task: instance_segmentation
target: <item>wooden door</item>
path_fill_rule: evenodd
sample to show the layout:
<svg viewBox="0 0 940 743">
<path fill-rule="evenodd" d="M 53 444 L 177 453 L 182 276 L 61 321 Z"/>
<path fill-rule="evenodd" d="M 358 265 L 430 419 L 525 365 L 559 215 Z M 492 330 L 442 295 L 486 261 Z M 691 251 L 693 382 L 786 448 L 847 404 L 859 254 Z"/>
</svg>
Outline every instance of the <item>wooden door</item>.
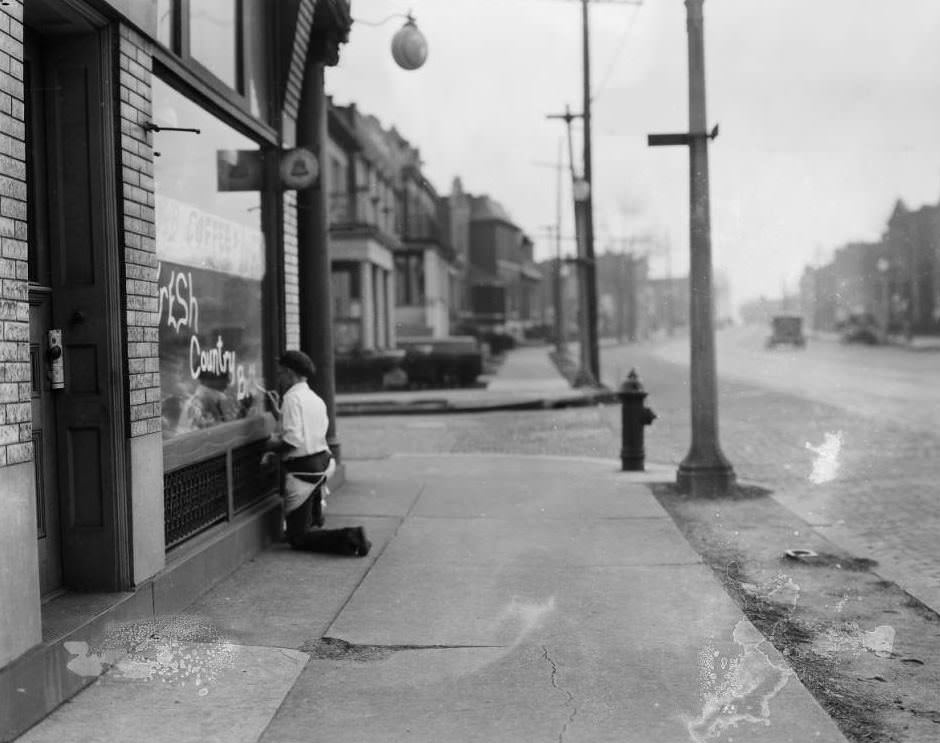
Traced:
<svg viewBox="0 0 940 743">
<path fill-rule="evenodd" d="M 45 87 L 40 38 L 27 30 L 24 40 L 24 60 L 28 201 L 29 340 L 30 344 L 31 414 L 37 517 L 38 547 L 41 593 L 44 598 L 53 595 L 62 585 L 62 569 L 58 479 L 58 461 L 54 395 L 49 378 L 50 367 L 47 352 L 47 333 L 52 327 L 52 295 L 46 206 L 48 202 L 45 174 L 46 161 L 45 112 Z"/>
<path fill-rule="evenodd" d="M 62 330 L 65 386 L 54 394 L 64 584 L 76 590 L 124 590 L 130 587 L 131 573 L 126 478 L 126 406 L 121 344 L 120 276 L 115 161 L 113 88 L 110 78 L 114 50 L 109 31 L 46 38 L 42 48 L 45 90 L 46 183 L 52 326 Z"/>
</svg>

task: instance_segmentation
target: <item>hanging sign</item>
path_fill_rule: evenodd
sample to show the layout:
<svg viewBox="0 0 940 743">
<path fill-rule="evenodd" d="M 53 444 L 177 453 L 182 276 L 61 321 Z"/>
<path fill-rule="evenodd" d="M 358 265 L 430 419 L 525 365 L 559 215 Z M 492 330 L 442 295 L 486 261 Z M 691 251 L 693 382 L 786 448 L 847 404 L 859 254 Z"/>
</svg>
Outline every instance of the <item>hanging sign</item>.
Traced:
<svg viewBox="0 0 940 743">
<path fill-rule="evenodd" d="M 217 155 L 217 188 L 219 192 L 238 191 L 261 191 L 263 182 L 263 165 L 262 152 L 258 150 L 218 150 Z"/>
<path fill-rule="evenodd" d="M 318 163 L 314 154 L 308 149 L 302 147 L 289 150 L 281 155 L 280 170 L 281 183 L 285 189 L 303 189 L 313 185 L 317 178 L 319 171 Z"/>
</svg>

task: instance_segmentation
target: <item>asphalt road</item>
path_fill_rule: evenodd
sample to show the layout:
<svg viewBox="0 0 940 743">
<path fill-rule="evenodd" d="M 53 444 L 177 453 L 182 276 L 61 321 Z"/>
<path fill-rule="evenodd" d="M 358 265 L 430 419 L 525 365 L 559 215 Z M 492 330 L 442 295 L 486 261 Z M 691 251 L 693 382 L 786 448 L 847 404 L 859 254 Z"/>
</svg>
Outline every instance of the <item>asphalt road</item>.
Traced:
<svg viewBox="0 0 940 743">
<path fill-rule="evenodd" d="M 839 407 L 851 412 L 884 420 L 897 419 L 908 428 L 917 427 L 929 432 L 935 431 L 940 423 L 940 385 L 936 384 L 940 363 L 940 353 L 933 351 L 914 352 L 898 346 L 871 346 L 812 339 L 804 349 L 782 346 L 767 350 L 764 345 L 768 331 L 761 327 L 746 326 L 726 329 L 717 333 L 718 372 L 722 378 L 748 382 Z M 662 358 L 684 364 L 688 363 L 688 342 L 686 338 L 676 338 L 657 346 L 656 353 Z"/>
</svg>

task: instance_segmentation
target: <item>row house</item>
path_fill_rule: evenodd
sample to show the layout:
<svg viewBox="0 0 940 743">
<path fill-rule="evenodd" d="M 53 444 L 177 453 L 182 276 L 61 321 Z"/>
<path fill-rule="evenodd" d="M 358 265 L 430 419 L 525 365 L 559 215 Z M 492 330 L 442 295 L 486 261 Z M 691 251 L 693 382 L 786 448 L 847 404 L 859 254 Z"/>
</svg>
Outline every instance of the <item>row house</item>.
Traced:
<svg viewBox="0 0 940 743">
<path fill-rule="evenodd" d="M 396 164 L 376 120 L 361 114 L 353 103 L 345 108 L 330 104 L 328 111 L 328 164 L 331 187 L 329 203 L 333 339 L 334 351 L 339 354 L 366 351 L 379 351 L 395 347 L 395 254 L 402 246 L 399 236 L 401 222 Z"/>
<path fill-rule="evenodd" d="M 276 387 L 276 357 L 287 348 L 304 348 L 321 368 L 314 385 L 331 402 L 330 330 L 325 198 L 329 173 L 321 167 L 325 128 L 324 67 L 334 65 L 351 26 L 348 0 L 177 2 L 162 0 L 6 0 L 0 4 L 0 503 L 0 740 L 11 740 L 95 679 L 94 663 L 74 666 L 70 647 L 102 648 L 110 623 L 150 625 L 160 616 L 173 616 L 271 540 L 281 526 L 277 476 L 261 469 L 260 456 L 274 423 L 264 391 Z M 333 421 L 328 436 L 339 452 Z"/>
<path fill-rule="evenodd" d="M 438 219 L 438 193 L 421 171 L 420 153 L 393 128 L 386 130 L 374 116 L 363 114 L 355 104 L 340 106 L 331 104 L 329 112 L 329 141 L 332 190 L 330 200 L 331 270 L 333 294 L 334 348 L 343 354 L 393 349 L 399 337 L 443 337 L 450 333 L 451 277 L 454 256 Z"/>
<path fill-rule="evenodd" d="M 396 256 L 396 322 L 400 336 L 440 338 L 449 335 L 451 330 L 451 307 L 453 300 L 454 278 L 457 274 L 456 256 L 441 225 L 440 216 L 440 196 L 427 178 L 421 174 L 419 152 L 403 140 L 399 140 L 403 213 L 401 234 L 402 249 Z"/>
<path fill-rule="evenodd" d="M 458 291 L 459 324 L 464 331 L 476 334 L 507 333 L 520 340 L 540 321 L 538 295 L 542 274 L 534 261 L 532 240 L 516 225 L 502 205 L 487 195 L 475 196 L 463 191 L 461 181 L 455 178 L 451 194 L 441 201 L 447 229 L 461 237 L 458 244 L 463 252 L 455 252 L 459 273 L 456 283 L 461 287 Z"/>
<path fill-rule="evenodd" d="M 851 315 L 867 314 L 889 332 L 928 334 L 940 333 L 940 205 L 910 210 L 899 200 L 892 211 L 881 239 L 876 242 L 853 242 L 837 249 L 829 263 L 816 267 L 806 267 L 800 281 L 800 302 L 803 315 L 815 330 L 834 331 Z"/>
</svg>

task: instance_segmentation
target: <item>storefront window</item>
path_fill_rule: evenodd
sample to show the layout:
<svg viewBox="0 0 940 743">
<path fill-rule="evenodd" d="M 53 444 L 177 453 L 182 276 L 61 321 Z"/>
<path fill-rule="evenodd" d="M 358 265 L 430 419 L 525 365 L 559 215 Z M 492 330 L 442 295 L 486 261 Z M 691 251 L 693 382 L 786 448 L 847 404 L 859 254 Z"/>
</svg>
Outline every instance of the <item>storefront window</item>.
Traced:
<svg viewBox="0 0 940 743">
<path fill-rule="evenodd" d="M 159 156 L 155 158 L 156 246 L 159 263 L 159 339 L 163 427 L 164 439 L 263 413 L 262 285 L 265 271 L 265 245 L 261 224 L 261 196 L 257 185 L 252 189 L 250 172 L 237 173 L 234 164 L 246 171 L 259 164 L 259 146 L 156 78 L 153 83 L 154 117 L 157 124 L 198 128 L 202 133 L 165 132 L 154 134 Z"/>
</svg>

